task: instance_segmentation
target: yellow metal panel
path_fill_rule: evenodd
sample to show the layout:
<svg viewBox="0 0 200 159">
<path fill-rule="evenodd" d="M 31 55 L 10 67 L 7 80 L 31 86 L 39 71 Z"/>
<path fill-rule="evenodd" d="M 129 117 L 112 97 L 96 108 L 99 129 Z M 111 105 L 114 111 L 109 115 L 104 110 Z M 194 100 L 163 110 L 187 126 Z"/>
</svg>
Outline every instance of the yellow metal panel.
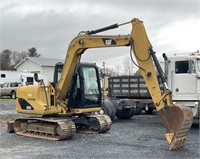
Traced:
<svg viewBox="0 0 200 159">
<path fill-rule="evenodd" d="M 18 96 L 16 104 L 17 112 L 21 113 L 34 114 L 38 114 L 42 115 L 49 114 L 56 114 L 60 112 L 56 105 L 50 106 L 50 94 L 49 87 L 46 87 L 46 95 L 45 93 L 44 86 L 42 85 L 40 86 L 26 86 L 18 87 L 17 92 L 17 96 Z M 22 107 L 18 101 L 18 98 L 20 98 L 26 101 L 26 102 L 30 104 L 26 106 L 25 107 L 23 110 Z M 25 108 L 27 107 L 28 109 L 31 105 L 33 108 L 33 110 L 27 109 Z"/>
</svg>

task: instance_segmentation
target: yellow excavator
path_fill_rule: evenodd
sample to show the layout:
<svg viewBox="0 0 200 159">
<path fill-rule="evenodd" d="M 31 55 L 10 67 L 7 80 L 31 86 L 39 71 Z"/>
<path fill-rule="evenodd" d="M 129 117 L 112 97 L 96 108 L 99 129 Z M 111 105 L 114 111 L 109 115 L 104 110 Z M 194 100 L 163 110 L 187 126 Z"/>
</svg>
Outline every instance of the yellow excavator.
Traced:
<svg viewBox="0 0 200 159">
<path fill-rule="evenodd" d="M 72 138 L 77 131 L 95 132 L 96 133 L 106 132 L 110 130 L 112 123 L 110 118 L 106 115 L 100 114 L 102 101 L 101 96 L 101 92 L 97 68 L 93 65 L 85 64 L 80 63 L 81 56 L 86 50 L 91 48 L 110 47 L 129 46 L 137 61 L 137 65 L 140 73 L 143 77 L 146 83 L 156 108 L 158 116 L 162 121 L 167 132 L 165 135 L 171 151 L 172 150 L 183 147 L 187 135 L 193 120 L 192 112 L 186 109 L 186 107 L 182 106 L 173 105 L 171 92 L 168 88 L 161 69 L 157 60 L 151 44 L 148 38 L 142 21 L 136 18 L 135 18 L 128 22 L 120 24 L 115 24 L 102 28 L 96 30 L 79 32 L 79 35 L 72 40 L 69 46 L 65 61 L 62 69 L 59 67 L 55 67 L 56 80 L 45 86 L 43 81 L 37 77 L 35 73 L 35 78 L 38 82 L 38 86 L 22 86 L 18 87 L 17 91 L 16 108 L 18 113 L 31 114 L 35 116 L 24 118 L 18 118 L 13 122 L 8 122 L 8 129 L 13 131 L 17 134 L 32 137 L 54 140 L 62 140 Z M 112 36 L 108 35 L 96 35 L 98 33 L 112 29 L 119 28 L 117 27 L 130 23 L 132 24 L 132 30 L 130 35 L 118 35 Z M 161 94 L 154 65 L 156 66 L 160 76 L 165 86 L 165 91 Z"/>
</svg>

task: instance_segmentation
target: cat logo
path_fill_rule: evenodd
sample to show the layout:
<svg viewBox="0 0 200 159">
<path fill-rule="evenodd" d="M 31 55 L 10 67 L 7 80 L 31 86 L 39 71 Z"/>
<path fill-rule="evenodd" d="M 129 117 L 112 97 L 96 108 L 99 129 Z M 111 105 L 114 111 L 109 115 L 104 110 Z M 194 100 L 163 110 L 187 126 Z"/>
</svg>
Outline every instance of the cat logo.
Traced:
<svg viewBox="0 0 200 159">
<path fill-rule="evenodd" d="M 103 41 L 106 46 L 111 45 L 116 45 L 116 41 L 110 38 L 102 38 Z"/>
<path fill-rule="evenodd" d="M 30 106 L 26 106 L 27 111 L 28 110 L 32 110 L 32 107 Z"/>
</svg>

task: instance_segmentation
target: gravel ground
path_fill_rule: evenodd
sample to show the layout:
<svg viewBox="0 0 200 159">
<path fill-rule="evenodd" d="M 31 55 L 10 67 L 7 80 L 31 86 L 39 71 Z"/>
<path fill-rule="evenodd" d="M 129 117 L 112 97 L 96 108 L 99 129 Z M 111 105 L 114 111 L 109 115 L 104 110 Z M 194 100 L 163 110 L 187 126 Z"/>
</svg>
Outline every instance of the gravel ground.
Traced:
<svg viewBox="0 0 200 159">
<path fill-rule="evenodd" d="M 110 131 L 104 134 L 89 134 L 77 133 L 72 140 L 58 141 L 51 141 L 20 136 L 13 134 L 6 133 L 6 121 L 11 120 L 20 115 L 15 112 L 15 101 L 8 99 L 0 99 L 0 159 L 49 159 L 53 158 L 84 159 L 97 159 L 101 158 L 118 159 L 133 159 L 131 158 L 141 159 L 200 159 L 199 148 L 199 121 L 195 121 L 190 131 L 184 148 L 174 151 L 168 151 L 168 146 L 164 137 L 165 129 L 159 121 L 156 115 L 141 115 L 135 116 L 129 120 L 115 120 Z"/>
</svg>

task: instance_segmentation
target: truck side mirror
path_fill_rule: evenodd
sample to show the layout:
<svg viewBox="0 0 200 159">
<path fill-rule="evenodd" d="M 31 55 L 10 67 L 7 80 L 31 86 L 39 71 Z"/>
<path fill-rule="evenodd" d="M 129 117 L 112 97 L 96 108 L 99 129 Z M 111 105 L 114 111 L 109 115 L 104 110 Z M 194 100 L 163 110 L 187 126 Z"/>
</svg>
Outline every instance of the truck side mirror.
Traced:
<svg viewBox="0 0 200 159">
<path fill-rule="evenodd" d="M 188 73 L 190 74 L 191 73 L 195 73 L 196 72 L 195 69 L 195 65 L 193 60 L 190 60 L 189 63 L 189 69 Z"/>
</svg>

